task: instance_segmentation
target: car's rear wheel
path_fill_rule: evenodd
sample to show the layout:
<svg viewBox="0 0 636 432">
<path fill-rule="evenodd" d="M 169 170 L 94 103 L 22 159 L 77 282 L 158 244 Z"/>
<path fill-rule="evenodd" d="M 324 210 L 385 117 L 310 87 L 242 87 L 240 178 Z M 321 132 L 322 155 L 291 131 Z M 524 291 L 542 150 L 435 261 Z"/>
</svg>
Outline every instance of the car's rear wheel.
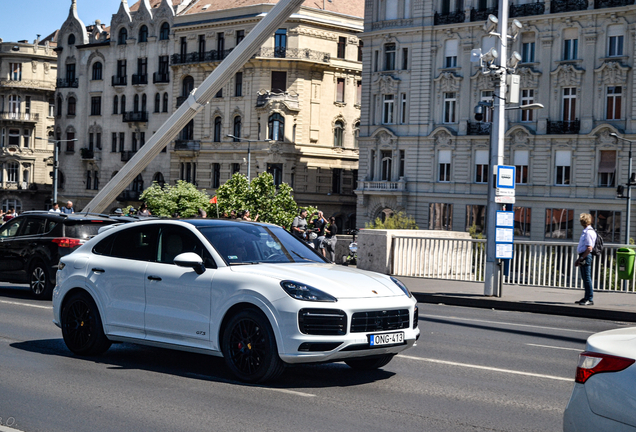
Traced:
<svg viewBox="0 0 636 432">
<path fill-rule="evenodd" d="M 380 368 L 388 364 L 393 358 L 396 354 L 386 354 L 384 355 L 376 356 L 365 358 L 345 360 L 345 363 L 350 367 L 354 369 L 361 370 L 372 370 Z"/>
<path fill-rule="evenodd" d="M 104 333 L 101 318 L 97 307 L 94 301 L 88 293 L 84 292 L 80 292 L 75 294 L 65 302 L 61 315 L 61 322 L 63 338 L 66 345 L 74 353 L 80 355 L 97 355 L 103 353 L 110 347 L 111 343 L 106 337 Z"/>
<path fill-rule="evenodd" d="M 31 265 L 29 273 L 29 283 L 32 295 L 38 299 L 43 299 L 50 298 L 53 290 L 53 285 L 50 280 L 50 276 L 49 269 L 43 261 L 37 260 Z"/>
<path fill-rule="evenodd" d="M 247 309 L 238 313 L 231 318 L 225 327 L 223 334 L 222 350 L 227 366 L 240 380 L 248 382 L 262 382 L 274 379 L 283 372 L 285 365 L 278 355 L 277 347 L 274 334 L 267 317 L 257 309 Z"/>
</svg>

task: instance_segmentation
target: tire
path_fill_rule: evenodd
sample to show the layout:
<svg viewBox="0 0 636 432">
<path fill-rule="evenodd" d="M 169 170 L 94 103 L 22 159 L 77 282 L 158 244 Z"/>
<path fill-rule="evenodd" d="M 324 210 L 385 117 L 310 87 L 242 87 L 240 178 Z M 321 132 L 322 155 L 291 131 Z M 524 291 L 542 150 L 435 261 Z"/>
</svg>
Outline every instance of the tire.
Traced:
<svg viewBox="0 0 636 432">
<path fill-rule="evenodd" d="M 31 266 L 29 272 L 29 284 L 32 296 L 37 299 L 50 299 L 53 289 L 54 284 L 50 281 L 50 271 L 43 261 L 37 259 Z"/>
<path fill-rule="evenodd" d="M 345 363 L 350 367 L 357 370 L 371 370 L 378 369 L 388 364 L 393 358 L 396 354 L 385 354 L 383 355 L 364 358 L 345 360 Z"/>
<path fill-rule="evenodd" d="M 278 355 L 277 347 L 274 334 L 268 319 L 261 311 L 254 309 L 247 309 L 238 313 L 231 318 L 225 327 L 223 333 L 222 350 L 225 361 L 229 369 L 242 381 L 253 383 L 257 383 L 275 379 L 283 372 L 285 365 Z"/>
<path fill-rule="evenodd" d="M 98 355 L 103 353 L 110 347 L 111 343 L 104 334 L 102 322 L 97 306 L 91 296 L 85 292 L 80 292 L 72 295 L 65 303 L 61 315 L 61 323 L 63 338 L 65 343 L 69 350 L 75 354 L 85 356 Z"/>
</svg>

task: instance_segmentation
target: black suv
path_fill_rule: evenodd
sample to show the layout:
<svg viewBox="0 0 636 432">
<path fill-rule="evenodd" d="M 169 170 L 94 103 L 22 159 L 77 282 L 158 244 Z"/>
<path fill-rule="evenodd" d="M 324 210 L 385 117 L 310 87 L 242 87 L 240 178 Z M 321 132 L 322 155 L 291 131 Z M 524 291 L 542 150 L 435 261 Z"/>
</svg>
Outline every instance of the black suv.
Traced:
<svg viewBox="0 0 636 432">
<path fill-rule="evenodd" d="M 100 227 L 120 222 L 105 215 L 90 214 L 68 214 L 40 211 L 27 211 L 5 223 L 0 228 L 0 282 L 29 283 L 31 291 L 34 297 L 39 299 L 50 298 L 55 284 L 55 280 L 58 263 L 61 257 L 69 254 L 90 238 L 97 234 Z"/>
</svg>

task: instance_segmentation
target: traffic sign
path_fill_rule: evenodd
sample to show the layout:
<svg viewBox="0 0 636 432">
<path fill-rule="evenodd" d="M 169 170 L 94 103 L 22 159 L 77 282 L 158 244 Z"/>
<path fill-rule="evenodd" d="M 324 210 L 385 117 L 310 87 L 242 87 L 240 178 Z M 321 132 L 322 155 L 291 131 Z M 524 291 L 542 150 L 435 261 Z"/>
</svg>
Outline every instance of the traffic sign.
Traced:
<svg viewBox="0 0 636 432">
<path fill-rule="evenodd" d="M 497 173 L 496 180 L 496 187 L 501 188 L 514 189 L 515 185 L 515 178 L 516 166 L 510 166 L 496 165 L 496 172 Z"/>
<path fill-rule="evenodd" d="M 495 201 L 496 203 L 509 204 L 514 204 L 515 202 L 515 197 L 513 196 L 495 196 Z"/>
<path fill-rule="evenodd" d="M 496 188 L 496 196 L 509 196 L 514 197 L 515 195 L 515 189 L 506 189 Z"/>
</svg>

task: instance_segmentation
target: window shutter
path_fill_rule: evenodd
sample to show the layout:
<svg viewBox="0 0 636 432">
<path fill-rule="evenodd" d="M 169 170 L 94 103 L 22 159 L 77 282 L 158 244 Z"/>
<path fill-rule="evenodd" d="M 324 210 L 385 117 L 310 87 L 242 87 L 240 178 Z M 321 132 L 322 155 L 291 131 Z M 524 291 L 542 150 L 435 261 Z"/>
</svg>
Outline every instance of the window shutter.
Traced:
<svg viewBox="0 0 636 432">
<path fill-rule="evenodd" d="M 475 153 L 475 161 L 476 165 L 488 165 L 488 157 L 489 151 L 487 150 L 477 150 Z"/>
<path fill-rule="evenodd" d="M 555 158 L 556 162 L 556 166 L 570 166 L 571 164 L 571 151 L 556 151 Z"/>
<path fill-rule="evenodd" d="M 438 154 L 438 159 L 440 164 L 450 164 L 451 162 L 451 151 L 449 150 L 440 150 Z"/>
<path fill-rule="evenodd" d="M 600 151 L 600 160 L 598 172 L 601 173 L 614 173 L 616 166 L 616 151 Z"/>
<path fill-rule="evenodd" d="M 527 166 L 529 165 L 528 160 L 529 162 L 529 152 L 526 150 L 518 150 L 514 152 L 514 165 L 517 166 Z"/>
</svg>

